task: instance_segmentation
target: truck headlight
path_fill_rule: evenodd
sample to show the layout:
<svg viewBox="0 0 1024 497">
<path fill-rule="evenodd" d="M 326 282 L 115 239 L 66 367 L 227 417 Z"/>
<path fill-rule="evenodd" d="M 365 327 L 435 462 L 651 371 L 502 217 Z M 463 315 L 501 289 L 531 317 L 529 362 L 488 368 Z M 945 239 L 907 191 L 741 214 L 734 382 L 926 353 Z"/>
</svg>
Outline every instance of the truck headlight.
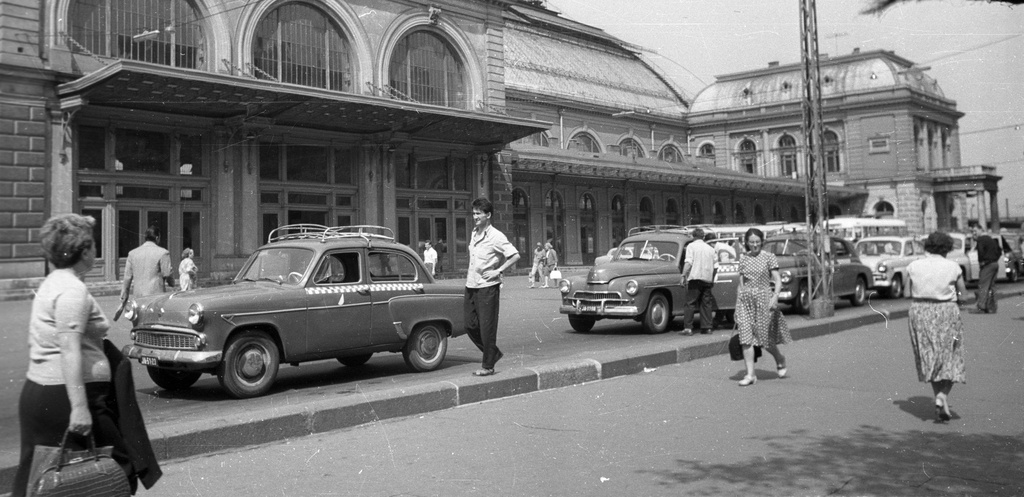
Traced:
<svg viewBox="0 0 1024 497">
<path fill-rule="evenodd" d="M 626 293 L 631 296 L 635 296 L 639 291 L 639 284 L 634 280 L 629 280 L 626 285 Z"/>
<path fill-rule="evenodd" d="M 202 329 L 204 324 L 204 309 L 202 305 L 198 303 L 193 303 L 188 310 L 188 320 L 194 329 L 198 331 Z"/>
</svg>

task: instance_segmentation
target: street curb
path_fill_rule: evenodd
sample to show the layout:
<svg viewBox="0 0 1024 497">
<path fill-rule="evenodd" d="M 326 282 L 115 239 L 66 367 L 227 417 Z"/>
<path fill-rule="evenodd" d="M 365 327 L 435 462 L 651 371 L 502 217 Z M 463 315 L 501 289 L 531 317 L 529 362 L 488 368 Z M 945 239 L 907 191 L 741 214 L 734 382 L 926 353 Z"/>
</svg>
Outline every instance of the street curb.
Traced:
<svg viewBox="0 0 1024 497">
<path fill-rule="evenodd" d="M 298 405 L 277 406 L 254 411 L 244 411 L 227 416 L 149 425 L 148 430 L 158 460 L 165 461 L 213 453 L 331 431 L 524 394 L 639 373 L 646 369 L 692 361 L 727 354 L 731 330 L 723 330 L 712 336 L 713 340 L 679 344 L 674 341 L 633 347 L 626 350 L 602 351 L 553 363 L 499 371 L 495 376 L 469 377 L 318 400 Z M 833 316 L 812 321 L 805 317 L 809 324 L 791 323 L 791 334 L 794 340 L 803 340 L 841 332 L 867 325 L 907 317 L 908 309 L 881 311 L 852 316 Z M 10 488 L 17 466 L 0 468 L 0 488 Z M 1024 295 L 1024 290 L 999 293 L 999 299 Z"/>
</svg>

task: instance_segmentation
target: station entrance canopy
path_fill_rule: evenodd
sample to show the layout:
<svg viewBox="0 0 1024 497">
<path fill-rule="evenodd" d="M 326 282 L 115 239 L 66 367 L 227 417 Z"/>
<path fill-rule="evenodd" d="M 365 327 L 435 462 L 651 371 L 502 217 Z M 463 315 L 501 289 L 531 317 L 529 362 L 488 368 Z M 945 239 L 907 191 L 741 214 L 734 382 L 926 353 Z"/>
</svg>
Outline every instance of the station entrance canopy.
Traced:
<svg viewBox="0 0 1024 497">
<path fill-rule="evenodd" d="M 193 116 L 239 124 L 253 122 L 292 128 L 301 128 L 360 135 L 373 139 L 389 136 L 400 136 L 404 140 L 468 145 L 496 150 L 513 141 L 550 128 L 550 124 L 534 120 L 441 107 L 374 96 L 338 92 L 228 75 L 161 66 L 131 61 L 119 61 L 75 80 L 58 86 L 62 108 L 89 105 Z"/>
</svg>

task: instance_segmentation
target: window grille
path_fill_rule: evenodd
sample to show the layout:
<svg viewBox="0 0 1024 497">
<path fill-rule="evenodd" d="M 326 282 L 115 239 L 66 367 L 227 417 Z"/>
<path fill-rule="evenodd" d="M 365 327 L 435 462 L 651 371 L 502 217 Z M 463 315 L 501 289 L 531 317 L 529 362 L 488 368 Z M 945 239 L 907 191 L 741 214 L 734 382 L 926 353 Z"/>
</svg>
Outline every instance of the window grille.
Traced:
<svg viewBox="0 0 1024 497">
<path fill-rule="evenodd" d="M 319 10 L 304 4 L 290 3 L 271 11 L 257 26 L 252 57 L 257 70 L 255 76 L 261 79 L 272 79 L 294 84 L 347 92 L 352 90 L 352 69 L 350 45 L 338 26 Z"/>
<path fill-rule="evenodd" d="M 416 31 L 403 38 L 396 46 L 389 66 L 389 85 L 400 93 L 418 102 L 434 105 L 464 109 L 469 108 L 466 85 L 466 77 L 464 65 L 450 45 L 438 35 L 427 31 Z"/>
<path fill-rule="evenodd" d="M 68 42 L 72 51 L 81 53 L 87 51 L 98 55 L 147 62 L 175 67 L 198 68 L 204 66 L 205 39 L 198 13 L 186 0 L 78 0 L 70 8 L 70 35 L 78 44 Z"/>
</svg>

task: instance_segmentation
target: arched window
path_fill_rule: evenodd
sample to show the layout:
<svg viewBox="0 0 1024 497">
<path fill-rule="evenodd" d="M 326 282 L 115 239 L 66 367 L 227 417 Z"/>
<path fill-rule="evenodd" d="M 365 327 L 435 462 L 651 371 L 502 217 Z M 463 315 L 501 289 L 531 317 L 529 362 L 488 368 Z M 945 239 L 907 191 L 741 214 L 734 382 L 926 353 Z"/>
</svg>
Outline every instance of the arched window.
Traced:
<svg viewBox="0 0 1024 497">
<path fill-rule="evenodd" d="M 587 133 L 581 132 L 572 137 L 567 144 L 567 148 L 570 150 L 574 150 L 584 152 L 601 153 L 600 147 L 597 141 L 592 136 Z"/>
<path fill-rule="evenodd" d="M 713 144 L 709 143 L 705 143 L 699 147 L 698 156 L 704 158 L 708 158 L 715 159 L 715 148 Z"/>
<path fill-rule="evenodd" d="M 746 139 L 739 144 L 739 151 L 737 154 L 737 167 L 739 171 L 754 174 L 756 173 L 756 158 L 757 148 L 753 141 Z"/>
<path fill-rule="evenodd" d="M 256 29 L 252 50 L 252 59 L 256 68 L 255 77 L 262 79 L 273 79 L 283 82 L 338 91 L 351 91 L 353 79 L 350 44 L 336 23 L 321 10 L 302 3 L 287 3 L 271 11 L 260 22 Z"/>
<path fill-rule="evenodd" d="M 466 71 L 462 60 L 449 42 L 436 33 L 420 30 L 408 34 L 396 44 L 389 66 L 389 85 L 399 93 L 421 103 L 446 107 L 464 109 L 469 108 Z"/>
<path fill-rule="evenodd" d="M 733 212 L 734 219 L 734 223 L 738 224 L 742 224 L 746 223 L 746 219 L 745 210 L 742 204 L 736 203 L 734 206 L 734 214 Z"/>
<path fill-rule="evenodd" d="M 673 145 L 665 145 L 659 152 L 658 159 L 670 163 L 678 163 L 682 162 L 682 153 L 679 148 Z"/>
<path fill-rule="evenodd" d="M 564 247 L 564 206 L 561 194 L 553 189 L 545 198 L 546 239 L 546 240 L 552 243 L 556 251 L 559 255 L 560 261 L 564 263 L 565 258 Z"/>
<path fill-rule="evenodd" d="M 618 246 L 625 237 L 625 208 L 623 198 L 621 195 L 615 195 L 612 199 L 611 203 L 612 219 L 612 241 L 614 246 Z"/>
<path fill-rule="evenodd" d="M 202 68 L 205 64 L 205 39 L 198 11 L 186 0 L 80 0 L 74 2 L 70 9 L 70 36 L 77 44 L 68 42 L 72 51 L 81 53 L 84 49 L 96 55 L 148 62 L 167 66 L 187 68 Z"/>
<path fill-rule="evenodd" d="M 763 207 L 759 204 L 755 204 L 754 209 L 754 222 L 758 224 L 765 224 L 766 220 Z"/>
<path fill-rule="evenodd" d="M 676 200 L 669 198 L 666 203 L 666 224 L 675 225 L 681 225 L 680 213 L 678 207 Z"/>
<path fill-rule="evenodd" d="M 693 200 L 690 205 L 690 224 L 704 224 L 703 214 L 703 210 L 699 201 Z"/>
<path fill-rule="evenodd" d="M 727 220 L 726 219 L 726 215 L 723 204 L 719 201 L 715 201 L 712 206 L 712 224 L 725 224 Z"/>
<path fill-rule="evenodd" d="M 894 208 L 892 204 L 886 201 L 880 201 L 874 205 L 874 211 L 876 216 L 894 216 Z"/>
<path fill-rule="evenodd" d="M 836 133 L 830 130 L 823 133 L 823 147 L 826 166 L 826 173 L 841 172 L 840 153 L 840 146 L 838 137 Z"/>
<path fill-rule="evenodd" d="M 788 134 L 782 136 L 779 140 L 778 158 L 780 166 L 780 175 L 786 177 L 797 178 L 797 151 L 795 138 Z"/>
<path fill-rule="evenodd" d="M 643 147 L 635 139 L 627 138 L 620 142 L 619 149 L 620 155 L 631 157 L 644 157 Z"/>
<path fill-rule="evenodd" d="M 644 226 L 654 225 L 654 214 L 653 203 L 649 197 L 643 197 L 640 202 L 639 207 L 639 225 Z"/>
<path fill-rule="evenodd" d="M 531 244 L 529 238 L 529 200 L 526 192 L 520 188 L 515 188 L 512 193 L 513 221 L 512 236 L 510 240 L 521 254 L 531 254 L 531 260 L 523 264 L 523 260 L 527 257 L 521 257 L 520 262 L 517 266 L 528 267 L 532 265 L 532 253 Z"/>
<path fill-rule="evenodd" d="M 596 257 L 597 214 L 595 201 L 592 195 L 585 193 L 580 198 L 579 204 L 580 222 L 580 238 L 581 252 L 584 264 L 589 265 L 593 264 Z"/>
</svg>

